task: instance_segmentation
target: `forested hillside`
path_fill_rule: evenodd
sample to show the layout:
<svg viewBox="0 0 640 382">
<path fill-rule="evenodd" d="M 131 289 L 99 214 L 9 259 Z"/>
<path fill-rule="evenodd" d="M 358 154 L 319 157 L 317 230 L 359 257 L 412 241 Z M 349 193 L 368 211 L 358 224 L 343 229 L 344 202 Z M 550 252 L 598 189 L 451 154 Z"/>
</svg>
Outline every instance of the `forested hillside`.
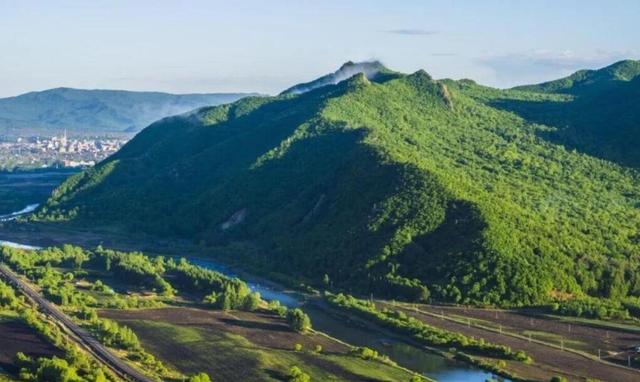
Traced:
<svg viewBox="0 0 640 382">
<path fill-rule="evenodd" d="M 549 139 L 555 129 L 527 113 L 538 105 L 556 106 L 579 101 L 570 94 L 550 94 L 533 89 L 500 91 L 467 81 L 435 81 L 423 70 L 407 76 L 384 69 L 383 77 L 358 74 L 345 81 L 297 94 L 246 98 L 233 104 L 203 109 L 191 115 L 168 118 L 152 124 L 113 157 L 63 183 L 33 219 L 76 225 L 89 223 L 139 232 L 188 238 L 205 245 L 255 247 L 235 255 L 253 266 L 320 284 L 414 300 L 428 299 L 495 304 L 536 304 L 561 296 L 591 295 L 618 298 L 640 294 L 640 178 L 634 169 L 587 155 L 588 150 L 571 150 Z"/>
<path fill-rule="evenodd" d="M 154 121 L 164 117 L 181 113 L 200 107 L 216 105 L 235 101 L 248 94 L 221 93 L 217 94 L 188 94 L 180 95 L 156 92 L 142 92 L 111 90 L 90 90 L 66 88 L 57 88 L 38 92 L 31 92 L 16 97 L 0 98 L 0 135 L 11 136 L 53 135 L 60 134 L 66 129 L 70 134 L 91 135 L 114 134 L 133 134 Z"/>
<path fill-rule="evenodd" d="M 554 127 L 556 129 L 546 134 L 546 138 L 577 150 L 627 166 L 640 167 L 640 61 L 625 60 L 599 70 L 584 70 L 562 79 L 537 85 L 519 87 L 514 89 L 545 93 L 549 95 L 535 100 L 527 99 L 507 99 L 499 97 L 494 105 L 515 112 L 527 119 Z"/>
</svg>

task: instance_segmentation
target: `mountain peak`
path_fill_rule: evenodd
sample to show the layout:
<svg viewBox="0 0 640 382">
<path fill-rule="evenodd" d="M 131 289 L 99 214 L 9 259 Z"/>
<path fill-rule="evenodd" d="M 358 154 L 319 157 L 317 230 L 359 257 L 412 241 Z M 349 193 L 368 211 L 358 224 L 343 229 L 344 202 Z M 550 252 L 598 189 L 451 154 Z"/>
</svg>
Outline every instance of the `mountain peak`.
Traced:
<svg viewBox="0 0 640 382">
<path fill-rule="evenodd" d="M 349 61 L 345 62 L 338 70 L 330 74 L 321 77 L 313 81 L 296 85 L 282 92 L 282 94 L 301 94 L 320 87 L 330 85 L 334 85 L 352 77 L 357 74 L 362 73 L 368 80 L 372 80 L 381 72 L 388 72 L 389 70 L 380 62 L 376 60 L 371 61 L 357 62 Z"/>
</svg>

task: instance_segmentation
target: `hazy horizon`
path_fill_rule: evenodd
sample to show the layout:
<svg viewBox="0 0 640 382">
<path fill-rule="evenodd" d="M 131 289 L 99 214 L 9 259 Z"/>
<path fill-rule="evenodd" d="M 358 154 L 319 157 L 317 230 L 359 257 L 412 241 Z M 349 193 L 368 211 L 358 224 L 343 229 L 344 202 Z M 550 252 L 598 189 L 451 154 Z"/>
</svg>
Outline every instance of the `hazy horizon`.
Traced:
<svg viewBox="0 0 640 382">
<path fill-rule="evenodd" d="M 379 60 L 391 69 L 410 73 L 422 68 L 437 78 L 470 78 L 485 85 L 504 87 L 540 82 L 564 76 L 576 70 L 598 68 L 623 59 L 639 59 L 640 30 L 634 24 L 640 17 L 640 2 L 620 1 L 612 4 L 590 1 L 511 3 L 496 0 L 480 3 L 466 1 L 455 3 L 408 1 L 398 4 L 383 1 L 325 2 L 304 1 L 244 2 L 240 5 L 221 2 L 193 1 L 187 5 L 165 1 L 113 2 L 98 1 L 94 2 L 64 1 L 53 4 L 29 2 L 0 2 L 0 48 L 3 54 L 0 64 L 0 98 L 58 87 L 187 93 L 250 92 L 273 94 L 300 82 L 304 82 L 333 71 L 346 61 Z"/>
</svg>

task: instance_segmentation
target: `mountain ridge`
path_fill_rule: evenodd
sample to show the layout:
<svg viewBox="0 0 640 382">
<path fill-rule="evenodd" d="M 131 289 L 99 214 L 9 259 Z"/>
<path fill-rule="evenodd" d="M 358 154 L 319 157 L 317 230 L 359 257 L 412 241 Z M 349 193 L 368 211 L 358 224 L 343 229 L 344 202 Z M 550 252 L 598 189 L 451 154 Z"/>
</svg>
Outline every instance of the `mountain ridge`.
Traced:
<svg viewBox="0 0 640 382">
<path fill-rule="evenodd" d="M 640 75 L 640 60 L 632 60 L 628 59 L 619 61 L 603 68 L 591 70 L 581 70 L 563 78 L 532 85 L 524 85 L 511 88 L 515 90 L 532 91 L 551 93 L 563 93 L 574 94 L 577 92 L 583 91 L 590 86 L 594 85 L 606 86 L 607 83 L 617 81 L 630 81 Z"/>
<path fill-rule="evenodd" d="M 11 136 L 42 135 L 55 135 L 66 129 L 72 134 L 96 135 L 111 134 L 133 134 L 159 118 L 182 113 L 200 107 L 230 102 L 251 94 L 238 93 L 184 94 L 177 95 L 169 93 L 148 91 L 142 92 L 123 90 L 95 89 L 80 89 L 65 87 L 59 87 L 40 91 L 30 92 L 11 97 L 0 98 L 0 135 Z"/>
<path fill-rule="evenodd" d="M 422 302 L 430 298 L 459 303 L 526 305 L 547 302 L 559 293 L 617 298 L 640 294 L 639 272 L 640 178 L 635 170 L 567 149 L 543 136 L 554 128 L 530 121 L 504 102 L 554 100 L 562 106 L 566 96 L 487 88 L 468 81 L 436 81 L 424 71 L 380 77 L 357 74 L 342 82 L 316 87 L 310 91 L 269 97 L 248 97 L 232 104 L 203 108 L 188 115 L 166 118 L 151 125 L 109 159 L 63 183 L 33 219 L 59 224 L 100 224 L 136 232 L 185 238 L 233 252 L 233 259 L 260 270 L 318 285 L 327 277 L 336 287 Z"/>
</svg>

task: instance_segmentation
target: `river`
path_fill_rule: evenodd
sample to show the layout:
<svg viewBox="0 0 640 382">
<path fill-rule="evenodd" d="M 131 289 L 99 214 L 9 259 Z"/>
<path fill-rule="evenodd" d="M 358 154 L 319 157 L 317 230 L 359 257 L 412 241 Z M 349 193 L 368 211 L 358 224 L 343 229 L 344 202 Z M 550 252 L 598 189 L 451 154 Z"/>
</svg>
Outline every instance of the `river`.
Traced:
<svg viewBox="0 0 640 382">
<path fill-rule="evenodd" d="M 458 361 L 448 359 L 427 350 L 408 344 L 383 337 L 379 334 L 350 326 L 319 308 L 304 308 L 310 316 L 314 328 L 355 346 L 367 346 L 387 355 L 401 366 L 418 372 L 432 379 L 443 382 L 483 382 L 493 379 L 508 381 L 480 369 Z M 214 260 L 194 258 L 188 258 L 191 262 L 204 268 L 211 269 L 231 277 L 242 278 L 248 285 L 252 291 L 259 292 L 264 299 L 280 301 L 284 305 L 290 307 L 300 306 L 303 302 L 304 296 L 296 292 L 277 289 L 262 282 L 258 279 L 247 275 L 239 276 L 228 267 Z M 17 248 L 32 250 L 40 249 L 41 247 L 9 241 L 0 240 L 0 244 Z M 25 211 L 28 207 L 20 211 L 7 215 L 13 216 Z"/>
</svg>

